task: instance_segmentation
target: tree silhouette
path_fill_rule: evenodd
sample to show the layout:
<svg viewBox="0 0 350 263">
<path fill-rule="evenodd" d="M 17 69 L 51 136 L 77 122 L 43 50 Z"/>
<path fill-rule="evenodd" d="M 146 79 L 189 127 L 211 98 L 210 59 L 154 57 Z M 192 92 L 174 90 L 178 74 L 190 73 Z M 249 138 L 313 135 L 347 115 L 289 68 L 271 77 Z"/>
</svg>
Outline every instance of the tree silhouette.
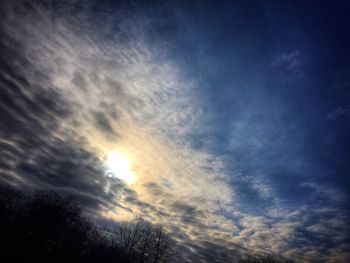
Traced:
<svg viewBox="0 0 350 263">
<path fill-rule="evenodd" d="M 116 239 L 122 248 L 126 251 L 128 256 L 132 262 L 148 262 L 152 263 L 165 262 L 173 256 L 174 252 L 172 249 L 175 242 L 166 234 L 162 225 L 153 225 L 148 222 L 139 218 L 135 220 L 130 222 L 124 222 L 115 234 Z"/>
<path fill-rule="evenodd" d="M 108 229 L 103 230 L 82 216 L 81 210 L 72 197 L 63 197 L 52 191 L 37 191 L 33 196 L 27 196 L 16 190 L 6 187 L 0 186 L 0 236 L 1 262 L 78 262 L 88 263 L 97 262 L 111 263 L 148 262 L 156 263 L 165 262 L 170 258 L 170 244 L 174 243 L 165 233 L 162 227 L 153 225 L 143 220 L 137 220 L 123 223 L 119 229 L 112 231 Z"/>
<path fill-rule="evenodd" d="M 245 258 L 246 259 L 241 260 L 241 262 L 239 263 L 278 263 L 282 262 L 276 257 L 271 255 L 266 255 L 254 256 L 250 255 Z"/>
<path fill-rule="evenodd" d="M 81 216 L 81 212 L 79 207 L 75 205 L 72 198 L 63 198 L 52 191 L 38 191 L 28 203 L 24 210 L 23 216 L 27 226 L 26 235 L 27 233 L 27 240 L 31 242 L 33 256 L 39 260 L 50 259 L 54 258 L 59 261 L 68 258 L 72 259 L 76 261 L 80 259 L 82 250 L 84 250 L 88 240 L 88 234 L 92 227 L 90 223 Z M 45 253 L 41 253 L 44 249 Z"/>
</svg>

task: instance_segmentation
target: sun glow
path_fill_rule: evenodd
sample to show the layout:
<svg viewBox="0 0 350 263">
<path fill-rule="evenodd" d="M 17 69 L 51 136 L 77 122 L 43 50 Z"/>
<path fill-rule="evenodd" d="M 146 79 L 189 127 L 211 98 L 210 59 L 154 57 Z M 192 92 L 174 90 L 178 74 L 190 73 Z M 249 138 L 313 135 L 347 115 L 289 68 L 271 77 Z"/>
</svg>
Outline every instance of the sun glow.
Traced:
<svg viewBox="0 0 350 263">
<path fill-rule="evenodd" d="M 108 156 L 107 160 L 107 164 L 110 170 L 108 174 L 117 177 L 117 178 L 122 180 L 129 184 L 135 183 L 136 177 L 132 171 L 130 159 L 124 154 L 120 152 L 116 151 L 112 151 Z"/>
</svg>

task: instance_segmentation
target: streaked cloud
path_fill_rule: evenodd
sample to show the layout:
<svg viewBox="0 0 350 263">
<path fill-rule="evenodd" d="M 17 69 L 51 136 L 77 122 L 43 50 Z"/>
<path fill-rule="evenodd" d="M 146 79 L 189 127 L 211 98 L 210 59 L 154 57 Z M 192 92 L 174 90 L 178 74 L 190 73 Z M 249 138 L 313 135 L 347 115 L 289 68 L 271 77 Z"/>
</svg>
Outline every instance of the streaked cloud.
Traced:
<svg viewBox="0 0 350 263">
<path fill-rule="evenodd" d="M 61 4 L 54 14 L 49 6 L 38 4 L 23 5 L 19 2 L 6 4 L 6 15 L 1 24 L 4 36 L 1 40 L 1 92 L 0 167 L 1 181 L 32 191 L 37 188 L 52 188 L 58 191 L 75 195 L 87 213 L 98 222 L 111 224 L 140 215 L 152 222 L 162 222 L 178 241 L 182 254 L 178 262 L 227 262 L 251 251 L 275 253 L 286 258 L 295 258 L 312 262 L 316 258 L 331 262 L 338 258 L 347 258 L 345 247 L 348 216 L 338 206 L 333 209 L 332 204 L 346 200 L 346 195 L 340 190 L 316 183 L 306 183 L 302 176 L 310 170 L 309 157 L 300 154 L 304 149 L 305 134 L 299 130 L 303 123 L 293 122 L 292 105 L 282 103 L 279 98 L 265 91 L 258 92 L 261 87 L 253 87 L 246 97 L 236 99 L 236 110 L 221 130 L 222 113 L 213 110 L 218 105 L 209 105 L 208 100 L 219 91 L 208 91 L 208 97 L 201 96 L 203 79 L 188 75 L 185 69 L 169 51 L 165 42 L 152 32 L 159 21 L 141 11 L 133 11 L 122 5 L 115 16 L 101 11 L 95 13 L 88 5 L 77 11 L 76 6 Z M 105 176 L 107 155 L 116 150 L 121 151 L 129 158 L 136 181 L 131 186 Z M 297 72 L 302 64 L 300 51 L 293 51 L 274 58 L 271 66 Z M 311 191 L 299 197 L 301 201 L 296 205 L 285 199 L 289 193 L 282 193 L 280 186 L 289 182 L 293 191 Z M 333 243 L 328 247 L 316 247 L 319 237 L 330 239 Z M 214 151 L 218 136 L 225 145 L 222 152 Z M 306 200 L 331 200 L 326 204 L 302 202 Z M 255 205 L 246 206 L 252 198 Z M 307 235 L 316 235 L 312 242 Z"/>
</svg>

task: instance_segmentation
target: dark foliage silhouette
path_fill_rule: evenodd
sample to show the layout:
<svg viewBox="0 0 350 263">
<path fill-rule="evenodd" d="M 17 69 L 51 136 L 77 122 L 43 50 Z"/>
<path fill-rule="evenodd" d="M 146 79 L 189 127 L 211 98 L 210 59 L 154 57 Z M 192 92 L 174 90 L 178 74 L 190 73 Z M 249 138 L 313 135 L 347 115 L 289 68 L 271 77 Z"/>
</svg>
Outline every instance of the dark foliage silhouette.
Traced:
<svg viewBox="0 0 350 263">
<path fill-rule="evenodd" d="M 165 262 L 173 255 L 174 241 L 166 235 L 161 225 L 155 226 L 140 218 L 136 220 L 129 222 L 124 222 L 121 226 L 116 233 L 117 242 L 123 249 L 127 254 L 130 259 L 134 262 L 151 262 L 149 263 Z"/>
<path fill-rule="evenodd" d="M 75 204 L 73 199 L 69 197 L 63 197 L 52 191 L 38 191 L 32 196 L 26 196 L 17 191 L 7 187 L 0 186 L 0 245 L 2 262 L 99 262 L 155 262 L 165 262 L 171 254 L 166 251 L 171 240 L 164 232 L 160 226 L 155 226 L 147 222 L 138 220 L 134 222 L 125 223 L 121 228 L 114 233 L 110 231 L 105 231 L 97 227 L 82 216 L 80 208 Z M 126 245 L 128 241 L 122 239 L 120 233 L 127 232 L 133 235 L 132 245 Z M 130 226 L 137 226 L 136 229 Z"/>
<path fill-rule="evenodd" d="M 278 263 L 282 262 L 276 257 L 271 255 L 263 255 L 261 256 L 249 256 L 242 260 L 241 261 L 240 263 Z"/>
</svg>

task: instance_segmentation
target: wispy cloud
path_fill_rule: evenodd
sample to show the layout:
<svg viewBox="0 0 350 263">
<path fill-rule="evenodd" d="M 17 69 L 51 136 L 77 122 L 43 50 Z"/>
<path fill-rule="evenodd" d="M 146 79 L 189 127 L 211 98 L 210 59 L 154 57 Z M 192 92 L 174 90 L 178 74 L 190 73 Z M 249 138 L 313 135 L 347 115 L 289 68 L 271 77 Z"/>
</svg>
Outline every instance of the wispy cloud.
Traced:
<svg viewBox="0 0 350 263">
<path fill-rule="evenodd" d="M 228 183 L 228 177 L 223 174 L 224 165 L 207 151 L 194 151 L 185 136 L 197 117 L 191 95 L 192 81 L 185 78 L 160 45 L 149 44 L 143 37 L 144 28 L 133 25 L 147 25 L 147 21 L 133 21 L 126 18 L 123 22 L 111 21 L 122 28 L 110 33 L 115 35 L 107 39 L 88 29 L 92 25 L 83 18 L 75 22 L 65 16 L 56 15 L 53 25 L 45 6 L 33 5 L 27 17 L 12 10 L 10 5 L 8 11 L 16 20 L 9 18 L 2 24 L 8 34 L 3 44 L 7 51 L 15 52 L 16 60 L 6 62 L 9 68 L 18 70 L 20 76 L 11 71 L 4 72 L 1 79 L 7 82 L 8 88 L 1 93 L 10 100 L 16 96 L 18 100 L 4 106 L 6 123 L 15 125 L 7 130 L 2 129 L 3 152 L 8 154 L 2 163 L 11 163 L 12 167 L 2 167 L 5 181 L 27 187 L 52 188 L 77 195 L 85 205 L 86 211 L 95 216 L 100 215 L 117 221 L 142 214 L 147 220 L 174 223 L 189 239 L 193 239 L 198 228 L 205 228 L 209 236 L 211 230 L 208 226 L 221 219 L 214 217 L 217 207 L 231 204 L 233 195 Z M 118 149 L 127 153 L 132 161 L 133 169 L 138 178 L 136 183 L 128 187 L 104 177 L 104 161 L 109 152 Z M 9 43 L 25 44 L 23 49 L 15 51 Z M 29 66 L 18 65 L 15 61 L 25 61 Z M 217 223 L 219 228 L 225 228 L 225 224 Z M 21 20 L 21 27 L 13 26 Z"/>
<path fill-rule="evenodd" d="M 329 113 L 328 112 L 327 118 L 331 120 L 333 120 L 343 116 L 348 117 L 350 117 L 350 108 L 348 107 L 343 106 L 339 106 L 334 110 Z"/>
<path fill-rule="evenodd" d="M 275 67 L 281 68 L 292 72 L 299 72 L 300 68 L 300 67 L 302 64 L 301 55 L 299 51 L 292 51 L 294 52 L 289 52 L 283 53 L 278 56 L 275 57 L 272 61 L 272 66 Z"/>
<path fill-rule="evenodd" d="M 0 165 L 1 181 L 27 189 L 50 188 L 76 195 L 87 213 L 99 222 L 112 222 L 140 215 L 153 222 L 163 222 L 178 241 L 183 253 L 179 261 L 208 262 L 226 262 L 237 258 L 242 253 L 252 250 L 277 253 L 286 257 L 297 257 L 308 254 L 311 260 L 319 255 L 319 249 L 308 242 L 304 229 L 310 233 L 327 235 L 338 224 L 336 231 L 346 228 L 344 218 L 336 220 L 337 209 L 326 222 L 321 214 L 325 212 L 321 206 L 309 211 L 310 206 L 294 207 L 286 204 L 263 169 L 264 158 L 257 159 L 257 153 L 264 157 L 269 156 L 268 148 L 277 149 L 271 156 L 282 155 L 278 150 L 283 147 L 289 149 L 290 162 L 300 170 L 296 144 L 289 144 L 287 139 L 293 138 L 298 142 L 300 137 L 297 129 L 282 119 L 284 107 L 264 115 L 255 110 L 241 111 L 240 119 L 227 124 L 229 136 L 228 150 L 234 152 L 241 149 L 241 156 L 231 163 L 208 147 L 194 147 L 191 137 L 194 131 L 210 131 L 218 127 L 209 126 L 205 102 L 198 99 L 198 82 L 186 75 L 161 40 L 155 38 L 150 41 L 153 19 L 143 14 L 129 11 L 113 16 L 103 13 L 97 15 L 89 8 L 84 9 L 63 5 L 54 14 L 48 6 L 30 4 L 30 8 L 16 2 L 6 6 L 7 14 L 1 24 L 5 36 L 1 39 L 1 94 Z M 130 158 L 133 170 L 137 177 L 136 183 L 128 186 L 118 180 L 105 177 L 107 155 L 117 148 Z M 280 55 L 272 65 L 295 71 L 301 64 L 299 51 Z M 248 211 L 242 207 L 244 192 L 250 192 L 249 197 L 257 196 L 256 204 L 263 204 L 264 210 Z M 318 185 L 309 184 L 315 194 L 337 196 Z M 330 258 L 344 247 L 334 246 L 327 250 Z M 275 122 L 286 127 L 282 135 L 273 130 Z M 267 103 L 261 98 L 256 98 L 255 104 L 262 107 Z M 336 246 L 345 239 L 341 235 L 333 238 Z M 106 16 L 108 21 L 103 20 L 89 21 L 94 16 Z M 270 166 L 278 167 L 285 161 L 282 157 Z M 246 169 L 248 163 L 255 163 L 252 169 Z M 270 97 L 270 103 L 277 103 Z"/>
</svg>

